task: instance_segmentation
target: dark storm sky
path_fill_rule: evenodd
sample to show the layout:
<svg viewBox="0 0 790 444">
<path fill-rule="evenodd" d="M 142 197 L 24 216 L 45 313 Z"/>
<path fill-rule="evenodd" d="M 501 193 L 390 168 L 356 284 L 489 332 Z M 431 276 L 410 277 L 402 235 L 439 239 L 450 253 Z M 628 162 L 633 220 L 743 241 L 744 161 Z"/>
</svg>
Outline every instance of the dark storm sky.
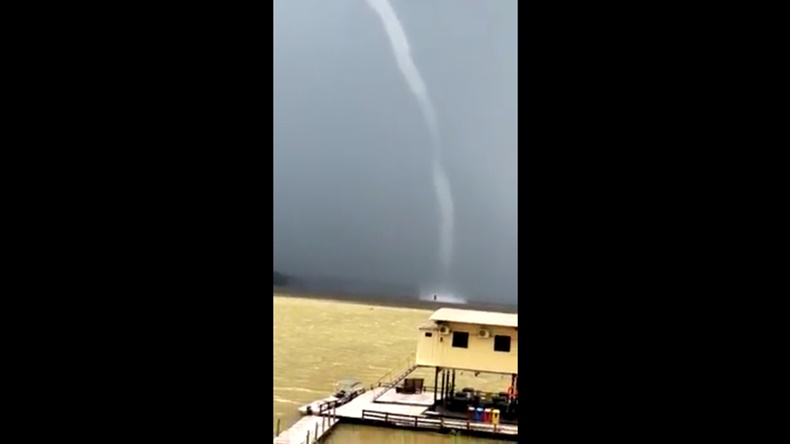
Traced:
<svg viewBox="0 0 790 444">
<path fill-rule="evenodd" d="M 435 285 L 438 272 L 439 214 L 431 178 L 431 141 L 417 104 L 397 66 L 381 21 L 363 0 L 276 0 L 274 8 L 274 257 L 276 270 L 292 274 L 351 278 L 411 285 Z M 456 228 L 450 290 L 470 299 L 509 302 L 517 300 L 517 79 L 516 0 L 390 0 L 409 38 L 413 57 L 436 109 L 444 146 L 444 160 L 454 196 Z"/>
</svg>

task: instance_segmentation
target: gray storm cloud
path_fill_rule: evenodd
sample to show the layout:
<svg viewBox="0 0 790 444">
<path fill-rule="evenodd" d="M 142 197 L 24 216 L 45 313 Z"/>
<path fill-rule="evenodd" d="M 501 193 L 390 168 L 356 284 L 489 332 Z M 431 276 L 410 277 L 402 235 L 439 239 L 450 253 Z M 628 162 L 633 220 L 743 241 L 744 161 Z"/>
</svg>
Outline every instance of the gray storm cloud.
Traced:
<svg viewBox="0 0 790 444">
<path fill-rule="evenodd" d="M 416 295 L 421 290 L 478 301 L 514 303 L 518 292 L 517 245 L 518 236 L 517 163 L 517 0 L 389 0 L 409 41 L 401 39 L 422 82 L 409 82 L 392 40 L 381 18 L 364 0 L 274 0 L 274 254 L 276 271 L 301 278 L 325 277 L 333 282 L 352 283 L 357 291 Z M 414 91 L 430 93 L 431 113 Z M 447 277 L 441 257 L 453 259 Z M 529 231 L 522 234 L 528 239 L 542 234 Z M 440 202 L 452 202 L 452 208 L 441 209 Z"/>
<path fill-rule="evenodd" d="M 442 148 L 437 116 L 425 83 L 412 57 L 408 40 L 405 32 L 394 10 L 388 0 L 366 0 L 367 4 L 374 10 L 383 23 L 399 68 L 417 100 L 431 135 L 433 150 L 432 179 L 441 217 L 440 230 L 439 258 L 441 266 L 440 283 L 446 285 L 452 261 L 454 230 L 454 205 L 450 183 L 442 163 Z"/>
</svg>

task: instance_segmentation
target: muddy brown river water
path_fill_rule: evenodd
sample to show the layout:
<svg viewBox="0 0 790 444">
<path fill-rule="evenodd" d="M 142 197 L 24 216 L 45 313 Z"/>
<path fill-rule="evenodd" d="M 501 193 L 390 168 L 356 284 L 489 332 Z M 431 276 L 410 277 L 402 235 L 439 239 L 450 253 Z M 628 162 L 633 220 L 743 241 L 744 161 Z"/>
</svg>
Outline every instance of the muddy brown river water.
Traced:
<svg viewBox="0 0 790 444">
<path fill-rule="evenodd" d="M 285 296 L 274 296 L 274 409 L 273 428 L 285 429 L 299 419 L 298 407 L 331 394 L 335 382 L 345 378 L 357 378 L 367 385 L 373 383 L 390 371 L 399 372 L 405 368 L 408 356 L 416 351 L 417 327 L 428 319 L 432 311 L 426 309 L 368 305 L 357 303 Z M 365 426 L 339 424 L 323 442 L 330 444 L 400 443 L 445 444 L 498 443 L 503 441 Z M 492 391 L 504 390 L 510 382 L 504 377 L 489 375 L 475 376 L 469 373 L 457 375 L 457 384 Z M 433 372 L 427 369 L 416 372 L 415 377 L 426 377 L 426 385 L 432 385 Z"/>
</svg>

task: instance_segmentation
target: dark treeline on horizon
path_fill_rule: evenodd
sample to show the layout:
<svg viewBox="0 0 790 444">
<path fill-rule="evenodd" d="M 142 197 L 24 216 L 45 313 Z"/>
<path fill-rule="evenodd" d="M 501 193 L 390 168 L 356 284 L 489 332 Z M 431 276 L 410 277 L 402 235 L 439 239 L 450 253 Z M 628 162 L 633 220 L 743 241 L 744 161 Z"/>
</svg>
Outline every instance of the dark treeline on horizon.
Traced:
<svg viewBox="0 0 790 444">
<path fill-rule="evenodd" d="M 284 286 L 288 284 L 291 280 L 289 276 L 282 273 L 280 273 L 275 270 L 273 273 L 273 282 L 274 286 Z"/>
<path fill-rule="evenodd" d="M 278 291 L 288 294 L 310 296 L 327 296 L 331 298 L 364 301 L 377 301 L 397 305 L 401 302 L 408 306 L 418 302 L 420 306 L 429 305 L 419 301 L 419 288 L 415 286 L 408 286 L 358 280 L 347 278 L 294 276 L 274 270 L 273 275 L 273 287 Z M 465 308 L 503 308 L 511 311 L 518 308 L 516 304 L 499 301 L 489 301 L 479 298 L 470 298 Z"/>
</svg>

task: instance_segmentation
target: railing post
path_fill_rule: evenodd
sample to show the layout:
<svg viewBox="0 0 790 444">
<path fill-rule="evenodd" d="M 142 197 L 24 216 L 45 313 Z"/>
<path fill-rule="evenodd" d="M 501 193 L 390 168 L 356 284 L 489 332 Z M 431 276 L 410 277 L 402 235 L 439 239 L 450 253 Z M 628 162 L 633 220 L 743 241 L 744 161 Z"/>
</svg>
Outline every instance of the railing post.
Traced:
<svg viewBox="0 0 790 444">
<path fill-rule="evenodd" d="M 317 439 L 318 439 L 319 434 L 318 436 L 319 424 L 317 423 L 315 424 L 314 440 Z"/>
<path fill-rule="evenodd" d="M 307 432 L 306 443 L 309 444 L 310 444 L 310 436 L 309 429 Z"/>
<path fill-rule="evenodd" d="M 281 418 L 278 418 L 277 421 L 276 431 L 276 435 L 274 436 L 279 436 L 280 432 Z"/>
</svg>

